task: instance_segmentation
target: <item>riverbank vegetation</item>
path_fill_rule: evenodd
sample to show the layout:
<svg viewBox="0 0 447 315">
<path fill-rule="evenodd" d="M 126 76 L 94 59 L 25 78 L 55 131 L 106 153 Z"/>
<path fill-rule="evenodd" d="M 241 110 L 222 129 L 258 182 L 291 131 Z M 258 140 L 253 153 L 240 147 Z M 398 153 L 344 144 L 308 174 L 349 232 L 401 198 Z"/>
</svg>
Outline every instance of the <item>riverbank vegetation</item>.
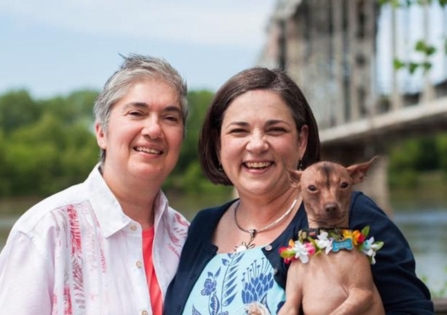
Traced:
<svg viewBox="0 0 447 315">
<path fill-rule="evenodd" d="M 440 133 L 436 135 L 429 135 L 422 137 L 409 139 L 393 145 L 389 152 L 389 183 L 391 188 L 398 189 L 417 189 L 426 187 L 432 181 L 443 183 L 447 184 L 447 133 Z"/>
<path fill-rule="evenodd" d="M 98 162 L 99 152 L 93 132 L 93 118 L 92 107 L 98 91 L 86 90 L 76 91 L 64 96 L 58 96 L 46 99 L 35 99 L 25 90 L 14 90 L 0 95 L 0 220 L 12 220 L 38 201 L 51 194 L 84 180 L 94 165 Z M 393 145 L 389 152 L 389 174 L 392 202 L 397 209 L 401 203 L 410 202 L 412 206 L 403 208 L 419 208 L 414 204 L 416 199 L 425 206 L 447 195 L 447 134 L 439 134 L 435 136 L 412 139 Z M 188 96 L 190 107 L 190 114 L 187 125 L 187 134 L 177 166 L 163 187 L 173 207 L 180 210 L 191 220 L 197 210 L 207 206 L 221 203 L 231 197 L 232 188 L 213 185 L 203 176 L 198 160 L 197 147 L 199 130 L 208 105 L 214 94 L 209 91 L 191 91 Z M 5 242 L 9 227 L 0 229 L 0 245 Z M 445 296 L 447 285 L 433 292 L 433 296 Z"/>
<path fill-rule="evenodd" d="M 98 160 L 99 152 L 93 132 L 93 118 L 92 107 L 98 92 L 91 90 L 79 90 L 64 96 L 57 96 L 45 99 L 34 99 L 27 90 L 12 90 L 0 95 L 0 199 L 30 197 L 42 198 L 76 183 L 83 181 Z M 187 125 L 187 134 L 177 166 L 162 188 L 171 195 L 219 196 L 223 201 L 232 194 L 231 188 L 211 184 L 204 176 L 199 165 L 197 151 L 198 135 L 207 107 L 213 96 L 212 92 L 204 90 L 190 92 L 188 96 L 190 107 L 190 114 Z M 439 134 L 435 136 L 408 140 L 394 146 L 390 151 L 390 185 L 392 189 L 417 189 L 424 184 L 422 174 L 437 174 L 436 180 L 447 182 L 447 134 Z"/>
<path fill-rule="evenodd" d="M 69 186 L 83 181 L 98 161 L 99 151 L 94 134 L 93 115 L 92 108 L 98 92 L 91 90 L 80 90 L 65 96 L 58 96 L 46 99 L 34 99 L 27 90 L 13 90 L 0 95 L 0 199 L 9 198 L 20 198 L 25 196 L 44 197 Z M 167 181 L 164 188 L 174 194 L 206 194 L 231 195 L 231 188 L 213 185 L 203 176 L 198 162 L 197 147 L 199 129 L 207 107 L 214 93 L 207 91 L 191 91 L 188 96 L 190 107 L 190 114 L 187 125 L 186 137 L 177 167 Z"/>
</svg>

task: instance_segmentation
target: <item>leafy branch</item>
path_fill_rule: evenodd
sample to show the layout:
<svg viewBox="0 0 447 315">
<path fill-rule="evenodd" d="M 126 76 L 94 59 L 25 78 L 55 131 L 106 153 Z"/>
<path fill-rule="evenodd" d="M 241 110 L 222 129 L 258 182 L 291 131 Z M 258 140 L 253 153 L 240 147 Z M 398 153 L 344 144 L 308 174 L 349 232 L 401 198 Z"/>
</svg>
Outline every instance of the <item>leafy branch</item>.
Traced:
<svg viewBox="0 0 447 315">
<path fill-rule="evenodd" d="M 416 62 L 412 61 L 406 62 L 398 58 L 393 59 L 394 68 L 397 70 L 405 68 L 412 74 L 418 69 L 422 69 L 427 72 L 432 66 L 431 62 L 427 61 L 428 57 L 429 57 L 436 53 L 436 48 L 423 40 L 416 41 L 416 43 L 414 48 L 416 52 L 420 53 L 425 57 L 425 61 L 420 62 Z M 445 44 L 446 54 L 447 52 L 447 40 Z"/>
<path fill-rule="evenodd" d="M 414 50 L 419 53 L 423 55 L 424 61 L 419 62 L 409 61 L 406 62 L 401 59 L 397 58 L 393 60 L 394 69 L 398 70 L 401 69 L 407 69 L 411 75 L 417 70 L 421 69 L 425 72 L 431 69 L 433 63 L 427 61 L 429 57 L 436 53 L 436 48 L 432 45 L 423 40 L 419 40 L 415 45 Z M 444 9 L 447 5 L 447 0 L 379 0 L 379 5 L 383 6 L 388 4 L 395 8 L 402 7 L 409 7 L 413 5 L 426 6 L 432 5 L 432 4 L 437 2 Z M 444 54 L 447 54 L 447 37 L 444 41 Z"/>
<path fill-rule="evenodd" d="M 422 5 L 420 6 L 426 5 L 430 5 L 435 2 L 438 2 L 440 6 L 444 8 L 447 4 L 447 0 L 379 0 L 379 5 L 384 5 L 389 4 L 394 7 L 402 7 L 406 6 L 408 7 L 414 5 Z"/>
</svg>

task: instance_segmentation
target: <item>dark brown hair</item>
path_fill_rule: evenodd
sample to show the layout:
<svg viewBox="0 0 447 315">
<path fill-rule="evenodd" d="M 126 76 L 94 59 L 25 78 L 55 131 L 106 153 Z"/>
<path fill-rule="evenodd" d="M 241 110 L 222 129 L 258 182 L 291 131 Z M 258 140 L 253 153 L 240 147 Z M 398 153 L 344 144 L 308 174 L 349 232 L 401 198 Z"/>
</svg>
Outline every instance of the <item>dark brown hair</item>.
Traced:
<svg viewBox="0 0 447 315">
<path fill-rule="evenodd" d="M 270 90 L 275 92 L 285 101 L 291 112 L 299 132 L 304 125 L 308 125 L 308 139 L 306 151 L 301 162 L 304 167 L 320 160 L 320 142 L 318 134 L 318 128 L 313 114 L 307 101 L 302 92 L 295 82 L 281 70 L 271 70 L 266 68 L 254 67 L 240 72 L 228 80 L 216 93 L 209 107 L 201 130 L 199 142 L 199 156 L 202 168 L 207 177 L 215 184 L 232 185 L 231 182 L 223 171 L 219 170 L 219 161 L 218 156 L 220 148 L 220 133 L 225 112 L 234 99 L 243 94 L 251 90 Z"/>
</svg>

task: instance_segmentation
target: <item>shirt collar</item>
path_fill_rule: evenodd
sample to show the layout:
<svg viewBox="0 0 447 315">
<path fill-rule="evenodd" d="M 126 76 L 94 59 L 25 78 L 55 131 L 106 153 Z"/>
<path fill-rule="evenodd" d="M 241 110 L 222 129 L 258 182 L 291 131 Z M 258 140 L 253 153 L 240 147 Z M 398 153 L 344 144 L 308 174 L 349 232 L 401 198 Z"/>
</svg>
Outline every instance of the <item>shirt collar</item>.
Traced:
<svg viewBox="0 0 447 315">
<path fill-rule="evenodd" d="M 131 223 L 139 224 L 130 218 L 123 212 L 120 204 L 104 180 L 100 172 L 100 167 L 98 163 L 85 181 L 89 195 L 90 193 L 89 199 L 103 233 L 106 238 L 126 227 Z M 156 228 L 160 221 L 168 206 L 167 199 L 161 189 L 155 198 L 154 208 L 155 210 L 154 226 Z"/>
<path fill-rule="evenodd" d="M 124 214 L 118 201 L 109 188 L 103 178 L 100 172 L 100 168 L 98 163 L 92 171 L 85 182 L 89 195 L 89 199 L 103 233 L 106 238 L 120 230 L 129 224 L 132 220 Z"/>
<path fill-rule="evenodd" d="M 158 194 L 156 195 L 154 203 L 154 209 L 155 213 L 154 220 L 154 226 L 156 230 L 158 228 L 157 227 L 160 222 L 162 217 L 163 217 L 164 213 L 166 213 L 168 208 L 168 202 L 167 198 L 164 193 L 160 190 Z"/>
</svg>

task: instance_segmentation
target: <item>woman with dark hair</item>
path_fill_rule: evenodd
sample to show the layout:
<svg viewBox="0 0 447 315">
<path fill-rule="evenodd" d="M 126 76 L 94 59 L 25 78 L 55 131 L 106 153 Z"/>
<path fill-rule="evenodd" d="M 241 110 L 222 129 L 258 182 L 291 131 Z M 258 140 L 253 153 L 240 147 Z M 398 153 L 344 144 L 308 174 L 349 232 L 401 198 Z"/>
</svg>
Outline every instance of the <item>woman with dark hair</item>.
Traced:
<svg viewBox="0 0 447 315">
<path fill-rule="evenodd" d="M 302 169 L 320 159 L 320 145 L 317 126 L 311 110 L 299 87 L 284 72 L 262 68 L 253 68 L 241 72 L 228 80 L 217 92 L 208 110 L 201 132 L 199 147 L 200 160 L 205 173 L 214 184 L 234 185 L 239 197 L 222 205 L 200 211 L 193 220 L 182 252 L 178 271 L 168 290 L 165 302 L 165 315 L 190 314 L 242 314 L 259 312 L 255 314 L 276 314 L 285 301 L 285 286 L 288 266 L 279 255 L 279 248 L 287 245 L 290 239 L 296 239 L 299 230 L 307 228 L 307 219 L 300 194 L 290 184 L 287 169 Z M 384 241 L 385 245 L 377 254 L 376 263 L 372 268 L 375 283 L 380 293 L 387 314 L 433 314 L 433 308 L 427 288 L 415 275 L 415 262 L 408 244 L 400 231 L 374 202 L 360 192 L 355 192 L 352 197 L 350 209 L 350 229 L 361 229 L 365 226 L 370 225 L 370 234 Z"/>
</svg>

